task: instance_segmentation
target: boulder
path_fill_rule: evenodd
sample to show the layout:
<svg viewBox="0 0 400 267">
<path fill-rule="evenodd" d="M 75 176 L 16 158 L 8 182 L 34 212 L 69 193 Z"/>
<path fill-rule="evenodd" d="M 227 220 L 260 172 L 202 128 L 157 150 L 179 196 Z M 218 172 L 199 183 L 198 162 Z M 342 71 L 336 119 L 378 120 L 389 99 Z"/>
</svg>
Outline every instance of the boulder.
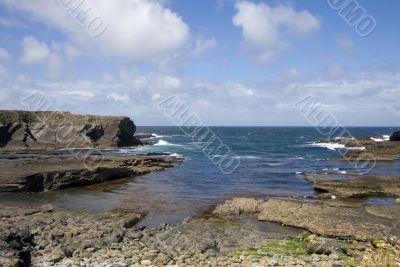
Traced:
<svg viewBox="0 0 400 267">
<path fill-rule="evenodd" d="M 397 131 L 393 133 L 390 138 L 390 141 L 400 141 L 400 131 Z"/>
</svg>

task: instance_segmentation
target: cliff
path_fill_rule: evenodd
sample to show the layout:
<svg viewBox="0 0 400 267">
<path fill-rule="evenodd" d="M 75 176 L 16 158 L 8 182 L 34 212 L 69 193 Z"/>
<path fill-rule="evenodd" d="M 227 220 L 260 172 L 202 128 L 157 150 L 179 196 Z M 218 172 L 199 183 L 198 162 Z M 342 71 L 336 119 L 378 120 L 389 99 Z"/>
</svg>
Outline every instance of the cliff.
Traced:
<svg viewBox="0 0 400 267">
<path fill-rule="evenodd" d="M 122 147 L 133 146 L 141 144 L 139 140 L 134 137 L 136 127 L 134 123 L 130 118 L 121 116 L 104 116 L 82 115 L 76 115 L 69 112 L 38 112 L 16 111 L 6 111 L 0 111 L 0 150 L 12 150 L 24 148 L 44 148 L 49 149 L 72 148 L 105 147 Z"/>
</svg>

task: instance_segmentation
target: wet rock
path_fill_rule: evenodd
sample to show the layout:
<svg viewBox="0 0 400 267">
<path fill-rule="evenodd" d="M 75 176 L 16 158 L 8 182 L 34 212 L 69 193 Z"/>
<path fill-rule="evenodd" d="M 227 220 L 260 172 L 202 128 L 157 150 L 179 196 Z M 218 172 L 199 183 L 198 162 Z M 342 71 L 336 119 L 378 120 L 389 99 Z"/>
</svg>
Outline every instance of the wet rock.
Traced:
<svg viewBox="0 0 400 267">
<path fill-rule="evenodd" d="M 306 179 L 311 182 L 315 190 L 324 193 L 328 193 L 337 197 L 338 198 L 355 198 L 378 197 L 400 197 L 400 178 L 396 176 L 371 176 L 373 175 L 358 177 L 347 177 L 346 179 L 336 180 L 332 175 L 316 174 L 305 174 Z"/>
<path fill-rule="evenodd" d="M 64 151 L 21 151 L 17 153 L 11 152 L 5 152 L 0 154 L 0 164 L 2 167 L 0 174 L 0 192 L 39 192 L 47 190 L 58 190 L 70 187 L 75 187 L 92 184 L 100 183 L 106 181 L 135 176 L 149 173 L 153 171 L 159 171 L 173 166 L 183 160 L 174 157 L 162 156 L 146 156 L 116 157 L 93 154 L 82 160 L 74 154 Z"/>
</svg>

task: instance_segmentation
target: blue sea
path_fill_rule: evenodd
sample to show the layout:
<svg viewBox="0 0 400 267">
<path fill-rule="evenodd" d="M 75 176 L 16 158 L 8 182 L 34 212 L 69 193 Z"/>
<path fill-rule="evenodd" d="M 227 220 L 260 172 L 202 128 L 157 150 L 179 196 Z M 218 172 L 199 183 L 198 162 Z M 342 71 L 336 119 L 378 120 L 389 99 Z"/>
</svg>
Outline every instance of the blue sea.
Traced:
<svg viewBox="0 0 400 267">
<path fill-rule="evenodd" d="M 211 129 L 234 154 L 240 163 L 234 172 L 225 175 L 203 150 L 200 142 L 193 142 L 191 137 L 184 134 L 179 127 L 138 127 L 137 133 L 153 133 L 156 137 L 145 140 L 155 142 L 155 146 L 147 146 L 114 150 L 108 150 L 104 152 L 119 155 L 128 155 L 158 152 L 172 153 L 185 159 L 182 164 L 167 170 L 143 176 L 125 179 L 104 184 L 55 192 L 46 192 L 38 194 L 7 196 L 0 196 L 0 201 L 10 204 L 27 203 L 31 205 L 53 203 L 58 209 L 96 211 L 122 208 L 149 212 L 144 224 L 156 224 L 161 222 L 176 223 L 187 217 L 195 216 L 221 200 L 235 196 L 259 196 L 263 197 L 288 195 L 293 196 L 309 196 L 313 194 L 313 187 L 304 179 L 303 172 L 330 172 L 342 175 L 347 173 L 362 174 L 363 170 L 355 169 L 353 165 L 345 161 L 338 161 L 339 153 L 330 147 L 317 145 L 313 142 L 327 138 L 311 127 L 211 127 Z M 379 137 L 392 134 L 397 128 L 383 128 L 351 127 L 346 129 L 355 137 Z M 371 174 L 398 174 L 400 170 L 400 161 L 379 163 L 372 169 Z M 217 158 L 224 156 L 213 153 L 212 156 Z"/>
</svg>

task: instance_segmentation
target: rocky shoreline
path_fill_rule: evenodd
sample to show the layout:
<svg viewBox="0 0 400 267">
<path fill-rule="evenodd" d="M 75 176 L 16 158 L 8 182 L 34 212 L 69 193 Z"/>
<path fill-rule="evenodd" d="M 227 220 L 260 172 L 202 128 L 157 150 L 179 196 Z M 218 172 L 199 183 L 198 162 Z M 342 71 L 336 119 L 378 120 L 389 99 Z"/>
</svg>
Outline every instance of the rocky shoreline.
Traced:
<svg viewBox="0 0 400 267">
<path fill-rule="evenodd" d="M 188 218 L 176 225 L 162 224 L 154 228 L 147 228 L 139 224 L 147 215 L 134 210 L 113 210 L 105 212 L 74 212 L 56 209 L 50 203 L 41 207 L 14 207 L 2 206 L 0 212 L 0 266 L 182 266 L 280 266 L 284 267 L 319 266 L 400 266 L 400 207 L 396 202 L 400 197 L 400 177 L 365 175 L 361 177 L 347 174 L 340 178 L 328 173 L 305 173 L 304 178 L 314 187 L 315 193 L 312 197 L 235 198 L 224 201 L 193 218 Z M 152 154 L 133 156 L 118 156 L 102 153 L 97 147 L 116 147 L 128 144 L 146 144 L 139 140 L 155 137 L 151 134 L 134 134 L 136 128 L 131 120 L 125 117 L 99 117 L 95 120 L 67 113 L 62 113 L 79 126 L 79 138 L 91 140 L 85 149 L 76 142 L 73 147 L 49 140 L 50 133 L 30 114 L 12 112 L 0 117 L 3 121 L 0 132 L 3 141 L 0 156 L 0 193 L 35 193 L 99 183 L 120 178 L 132 177 L 166 169 L 181 163 L 182 159 L 165 154 Z M 338 141 L 350 145 L 363 144 L 366 149 L 362 151 L 351 151 L 343 157 L 359 157 L 360 153 L 373 152 L 378 160 L 394 160 L 400 156 L 400 142 L 377 142 L 373 140 L 362 139 Z M 394 199 L 394 205 L 365 204 L 365 200 L 372 197 Z M 33 137 L 30 141 L 24 139 L 29 132 Z M 21 130 L 28 119 L 29 124 L 25 131 Z M 53 119 L 51 124 L 60 122 L 59 118 Z"/>
</svg>

